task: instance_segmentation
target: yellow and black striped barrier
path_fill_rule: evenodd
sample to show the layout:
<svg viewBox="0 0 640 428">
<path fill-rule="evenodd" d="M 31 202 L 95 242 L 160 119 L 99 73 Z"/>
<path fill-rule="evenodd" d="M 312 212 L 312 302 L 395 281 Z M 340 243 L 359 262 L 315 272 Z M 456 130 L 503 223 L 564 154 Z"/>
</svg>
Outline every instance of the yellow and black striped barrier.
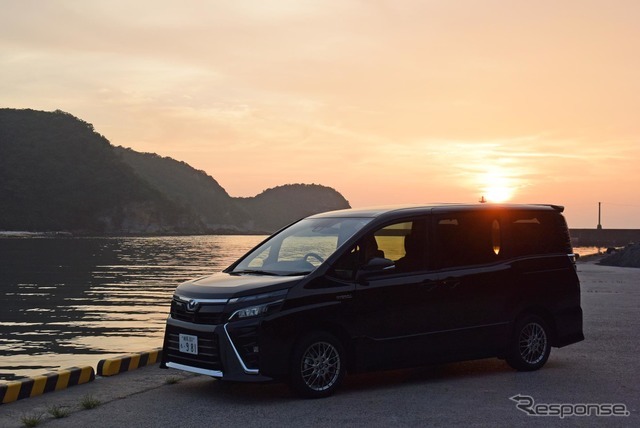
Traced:
<svg viewBox="0 0 640 428">
<path fill-rule="evenodd" d="M 84 367 L 73 367 L 42 375 L 10 382 L 0 385 L 0 402 L 4 404 L 25 398 L 37 396 L 49 392 L 60 390 L 72 386 L 87 383 L 95 379 L 95 373 L 93 367 L 88 366 Z"/>
<path fill-rule="evenodd" d="M 97 367 L 97 376 L 112 376 L 124 372 L 132 370 L 149 365 L 154 364 L 160 360 L 162 348 L 156 348 L 152 350 L 129 354 L 109 359 L 100 360 Z"/>
</svg>

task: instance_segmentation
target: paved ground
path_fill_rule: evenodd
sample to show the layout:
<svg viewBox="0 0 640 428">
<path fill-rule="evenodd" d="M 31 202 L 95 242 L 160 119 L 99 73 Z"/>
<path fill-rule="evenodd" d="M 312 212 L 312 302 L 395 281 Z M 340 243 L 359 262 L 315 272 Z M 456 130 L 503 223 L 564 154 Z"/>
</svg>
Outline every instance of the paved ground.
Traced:
<svg viewBox="0 0 640 428">
<path fill-rule="evenodd" d="M 525 424 L 535 426 L 640 426 L 640 377 L 638 370 L 640 343 L 640 269 L 607 267 L 586 262 L 578 264 L 582 285 L 582 303 L 585 314 L 585 341 L 562 349 L 553 349 L 548 363 L 541 371 L 521 374 L 510 369 L 503 361 L 492 359 L 426 368 L 347 377 L 342 389 L 335 396 L 322 400 L 300 400 L 293 396 L 286 386 L 277 384 L 227 384 L 202 376 L 194 376 L 153 366 L 57 392 L 0 406 L 0 427 L 20 427 L 22 418 L 43 414 L 41 426 L 52 427 L 172 426 L 189 427 L 218 426 L 446 426 L 512 426 Z M 622 403 L 630 414 L 626 417 L 571 416 L 566 418 L 529 416 L 516 408 L 516 403 L 508 398 L 519 395 L 532 397 L 536 404 L 562 403 L 569 405 L 596 403 Z M 93 410 L 81 410 L 80 403 L 88 395 L 100 400 L 102 404 Z M 54 419 L 47 411 L 55 406 L 68 410 L 72 413 L 64 419 Z"/>
</svg>

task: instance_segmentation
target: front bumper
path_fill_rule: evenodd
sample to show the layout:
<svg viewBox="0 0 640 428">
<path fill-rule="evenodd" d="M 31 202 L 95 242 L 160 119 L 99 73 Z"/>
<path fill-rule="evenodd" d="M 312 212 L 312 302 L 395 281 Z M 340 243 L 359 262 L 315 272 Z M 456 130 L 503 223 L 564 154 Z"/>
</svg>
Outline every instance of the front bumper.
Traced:
<svg viewBox="0 0 640 428">
<path fill-rule="evenodd" d="M 246 326 L 238 328 L 233 324 L 228 323 L 219 325 L 197 324 L 174 319 L 170 316 L 167 320 L 161 365 L 162 368 L 172 368 L 210 376 L 224 380 L 247 382 L 260 382 L 269 381 L 273 379 L 260 374 L 258 367 L 257 358 L 248 356 L 246 351 L 245 340 L 237 335 L 237 331 L 247 330 Z M 196 355 L 179 352 L 179 334 L 186 334 L 198 336 L 198 354 Z"/>
</svg>

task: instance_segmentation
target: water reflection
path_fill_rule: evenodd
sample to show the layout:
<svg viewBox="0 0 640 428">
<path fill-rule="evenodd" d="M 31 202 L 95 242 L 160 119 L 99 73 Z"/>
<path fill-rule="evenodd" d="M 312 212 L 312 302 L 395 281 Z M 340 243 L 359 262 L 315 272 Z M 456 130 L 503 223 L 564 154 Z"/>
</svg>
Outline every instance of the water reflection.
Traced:
<svg viewBox="0 0 640 428">
<path fill-rule="evenodd" d="M 222 270 L 264 238 L 259 236 L 196 236 L 188 237 L 57 239 L 48 238 L 0 239 L 0 380 L 8 380 L 75 365 L 95 365 L 99 359 L 160 346 L 172 293 L 176 286 L 183 281 Z"/>
</svg>

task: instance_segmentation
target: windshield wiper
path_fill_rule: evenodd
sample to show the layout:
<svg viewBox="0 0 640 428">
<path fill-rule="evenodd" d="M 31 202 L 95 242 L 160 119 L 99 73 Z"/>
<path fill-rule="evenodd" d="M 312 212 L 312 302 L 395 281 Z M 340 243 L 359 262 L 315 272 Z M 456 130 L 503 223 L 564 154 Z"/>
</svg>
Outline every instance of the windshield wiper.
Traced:
<svg viewBox="0 0 640 428">
<path fill-rule="evenodd" d="M 276 273 L 262 270 L 248 269 L 244 269 L 246 270 L 233 271 L 229 273 L 236 274 L 252 274 L 263 275 L 276 276 L 280 276 Z"/>
</svg>

